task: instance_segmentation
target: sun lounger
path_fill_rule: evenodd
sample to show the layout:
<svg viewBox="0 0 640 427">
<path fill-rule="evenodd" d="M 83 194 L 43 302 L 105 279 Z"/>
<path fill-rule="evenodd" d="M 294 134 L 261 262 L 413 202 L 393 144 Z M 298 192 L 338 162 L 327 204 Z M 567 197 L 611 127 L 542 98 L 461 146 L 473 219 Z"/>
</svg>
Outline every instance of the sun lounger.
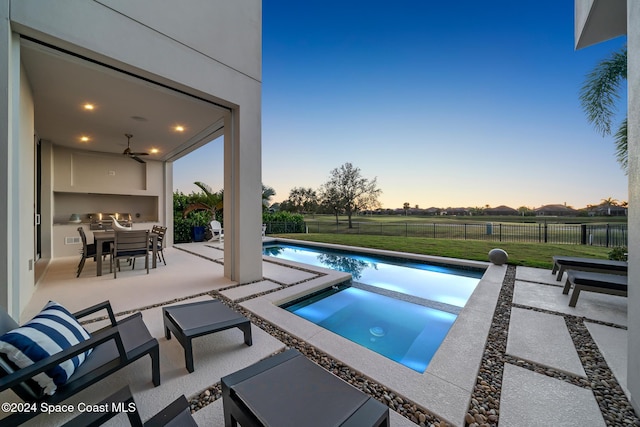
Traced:
<svg viewBox="0 0 640 427">
<path fill-rule="evenodd" d="M 627 296 L 627 276 L 621 275 L 598 273 L 579 271 L 568 271 L 567 275 L 567 279 L 563 290 L 563 294 L 567 294 L 573 284 L 574 289 L 569 304 L 570 307 L 575 307 L 581 291 L 594 292 L 608 294 L 612 295 Z"/>
<path fill-rule="evenodd" d="M 617 274 L 627 274 L 628 264 L 626 261 L 617 261 L 601 259 L 576 257 L 558 256 L 554 256 L 552 274 L 557 274 L 556 280 L 561 281 L 563 274 L 566 270 L 573 270 L 599 272 Z"/>
</svg>

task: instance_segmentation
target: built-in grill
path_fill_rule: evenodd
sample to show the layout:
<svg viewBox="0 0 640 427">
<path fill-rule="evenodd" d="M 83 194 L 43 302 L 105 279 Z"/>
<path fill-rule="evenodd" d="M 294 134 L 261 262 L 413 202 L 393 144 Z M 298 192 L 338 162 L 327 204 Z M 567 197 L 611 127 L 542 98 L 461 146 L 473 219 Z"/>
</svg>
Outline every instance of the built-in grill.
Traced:
<svg viewBox="0 0 640 427">
<path fill-rule="evenodd" d="M 93 213 L 88 215 L 90 222 L 90 230 L 112 230 L 112 220 L 111 216 L 115 217 L 119 223 L 125 226 L 130 226 L 132 221 L 131 220 L 131 214 L 127 213 Z"/>
</svg>

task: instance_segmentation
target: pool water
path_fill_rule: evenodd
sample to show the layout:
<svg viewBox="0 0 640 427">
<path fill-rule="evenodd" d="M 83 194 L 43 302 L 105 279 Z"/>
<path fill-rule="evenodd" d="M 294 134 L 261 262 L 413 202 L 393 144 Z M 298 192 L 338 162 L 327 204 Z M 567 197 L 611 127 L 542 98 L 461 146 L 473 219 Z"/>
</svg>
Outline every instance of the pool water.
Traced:
<svg viewBox="0 0 640 427">
<path fill-rule="evenodd" d="M 485 270 L 457 268 L 453 266 L 436 265 L 428 264 L 406 259 L 386 258 L 354 253 L 346 253 L 320 248 L 279 244 L 266 246 L 262 249 L 264 254 L 279 258 L 351 273 L 354 281 L 360 283 L 427 300 L 462 308 L 474 290 Z"/>
<path fill-rule="evenodd" d="M 425 371 L 429 363 L 457 316 L 447 312 L 395 299 L 353 287 L 349 287 L 308 304 L 300 303 L 286 308 L 291 312 L 337 334 L 421 373 Z"/>
<path fill-rule="evenodd" d="M 457 317 L 460 308 L 464 306 L 483 274 L 483 270 L 463 269 L 450 266 L 424 264 L 414 261 L 341 252 L 321 248 L 278 244 L 264 247 L 264 254 L 275 257 L 352 273 L 353 283 L 339 285 L 281 306 L 295 314 L 418 372 L 424 372 Z"/>
</svg>

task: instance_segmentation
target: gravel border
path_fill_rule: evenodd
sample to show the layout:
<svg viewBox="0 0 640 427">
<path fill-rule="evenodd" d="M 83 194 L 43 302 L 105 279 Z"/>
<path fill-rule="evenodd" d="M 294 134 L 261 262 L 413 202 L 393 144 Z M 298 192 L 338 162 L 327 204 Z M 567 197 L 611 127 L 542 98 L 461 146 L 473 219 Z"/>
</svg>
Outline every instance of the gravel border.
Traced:
<svg viewBox="0 0 640 427">
<path fill-rule="evenodd" d="M 585 318 L 530 307 L 512 303 L 516 272 L 516 266 L 508 266 L 497 303 L 477 378 L 465 419 L 465 427 L 495 427 L 499 422 L 501 389 L 504 364 L 508 363 L 593 391 L 607 426 L 640 426 L 640 421 L 584 324 Z M 220 291 L 246 285 L 248 283 L 231 286 L 226 288 L 148 306 L 115 314 L 120 316 L 209 294 L 247 317 L 252 323 L 283 343 L 287 349 L 295 348 L 312 361 L 367 394 L 373 397 L 401 415 L 422 427 L 445 427 L 450 425 L 414 402 L 326 354 L 305 341 L 293 336 L 276 326 L 240 306 L 240 302 L 270 293 L 274 290 L 251 296 L 235 302 L 222 295 Z M 587 376 L 586 379 L 507 355 L 506 348 L 510 317 L 512 307 L 516 307 L 563 316 Z M 217 382 L 189 398 L 192 414 L 222 397 L 221 383 Z M 184 251 L 213 262 L 219 261 L 179 248 Z M 590 320 L 590 322 L 626 329 L 618 325 Z M 284 288 L 308 281 L 304 280 L 293 284 L 278 284 Z M 105 316 L 84 323 L 102 320 Z"/>
<path fill-rule="evenodd" d="M 512 303 L 516 270 L 516 266 L 508 266 L 496 308 L 468 412 L 465 417 L 465 425 L 469 427 L 478 427 L 497 426 L 499 421 L 499 413 L 500 396 L 504 364 L 508 363 L 593 391 L 607 426 L 640 426 L 640 421 L 593 339 L 584 324 L 585 318 L 521 305 Z M 586 379 L 507 355 L 506 348 L 510 316 L 512 307 L 516 307 L 563 316 L 577 352 L 587 375 Z M 589 320 L 589 322 L 625 329 L 619 326 L 608 323 Z"/>
</svg>

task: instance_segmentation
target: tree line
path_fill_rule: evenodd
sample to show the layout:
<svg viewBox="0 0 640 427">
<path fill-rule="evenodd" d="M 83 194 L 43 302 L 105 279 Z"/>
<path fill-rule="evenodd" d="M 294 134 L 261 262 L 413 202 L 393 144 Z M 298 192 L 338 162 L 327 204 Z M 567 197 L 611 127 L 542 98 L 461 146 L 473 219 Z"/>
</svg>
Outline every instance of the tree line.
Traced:
<svg viewBox="0 0 640 427">
<path fill-rule="evenodd" d="M 274 204 L 271 209 L 302 214 L 315 213 L 333 214 L 338 222 L 338 215 L 347 215 L 349 228 L 352 228 L 352 215 L 360 211 L 371 210 L 380 207 L 378 199 L 383 190 L 378 188 L 376 178 L 370 179 L 364 177 L 360 169 L 348 162 L 331 171 L 329 179 L 316 190 L 312 188 L 296 187 L 290 190 L 289 198 L 279 204 Z"/>
</svg>

